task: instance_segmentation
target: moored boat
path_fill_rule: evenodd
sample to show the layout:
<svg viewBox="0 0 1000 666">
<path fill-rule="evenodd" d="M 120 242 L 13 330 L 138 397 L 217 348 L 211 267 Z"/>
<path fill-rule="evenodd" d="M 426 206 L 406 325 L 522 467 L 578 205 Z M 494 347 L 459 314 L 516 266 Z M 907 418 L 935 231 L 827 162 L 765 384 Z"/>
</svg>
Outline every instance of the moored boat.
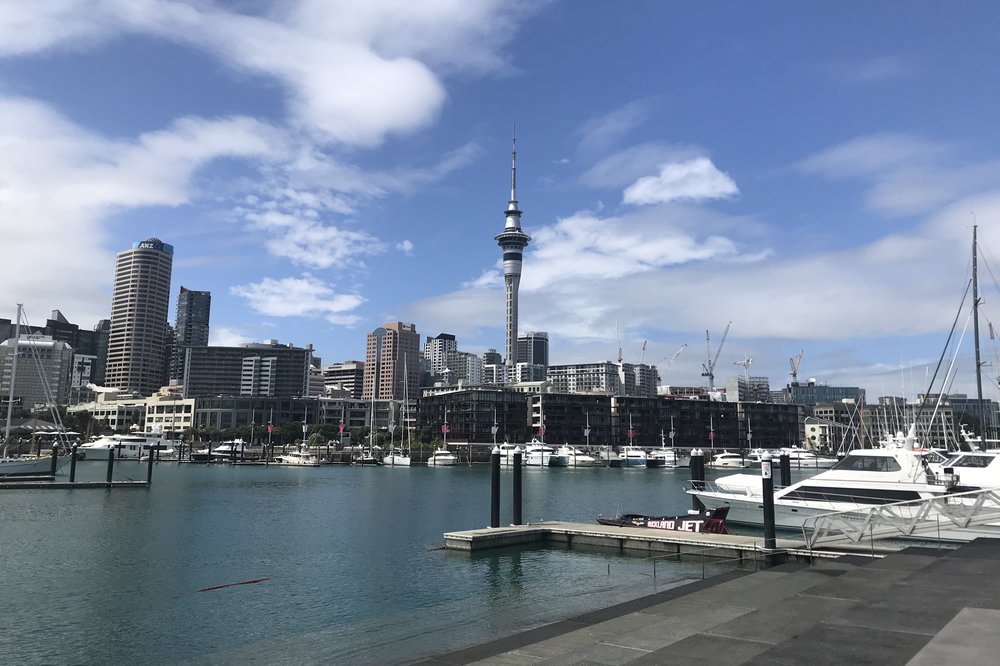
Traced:
<svg viewBox="0 0 1000 666">
<path fill-rule="evenodd" d="M 726 518 L 729 511 L 729 507 L 721 507 L 715 509 L 681 515 L 667 516 L 649 516 L 642 514 L 621 514 L 612 518 L 598 517 L 596 521 L 600 524 L 610 526 L 648 528 L 671 531 L 696 532 L 722 534 L 728 534 L 730 530 L 726 526 Z"/>
</svg>

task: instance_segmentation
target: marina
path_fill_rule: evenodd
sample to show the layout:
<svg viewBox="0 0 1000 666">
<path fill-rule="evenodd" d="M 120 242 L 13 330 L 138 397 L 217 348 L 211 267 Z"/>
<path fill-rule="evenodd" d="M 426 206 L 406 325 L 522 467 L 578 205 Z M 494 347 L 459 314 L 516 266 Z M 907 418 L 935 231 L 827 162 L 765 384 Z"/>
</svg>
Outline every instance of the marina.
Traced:
<svg viewBox="0 0 1000 666">
<path fill-rule="evenodd" d="M 446 469 L 327 465 L 315 467 L 161 463 L 155 464 L 153 485 L 128 492 L 3 490 L 4 539 L 0 540 L 0 556 L 6 562 L 0 622 L 12 629 L 0 636 L 0 652 L 12 663 L 400 663 L 509 635 L 738 568 L 738 563 L 694 560 L 656 561 L 634 553 L 581 545 L 535 544 L 466 554 L 444 549 L 444 533 L 481 528 L 489 523 L 489 466 L 461 465 Z M 655 515 L 686 512 L 690 501 L 681 488 L 689 478 L 687 470 L 532 468 L 524 470 L 524 520 L 533 524 L 555 519 L 595 524 L 594 516 L 634 511 Z M 115 464 L 115 481 L 143 480 L 148 463 L 131 460 Z M 106 462 L 80 462 L 77 479 L 83 482 L 104 480 Z M 510 524 L 509 472 L 503 472 L 502 523 Z M 198 593 L 203 588 L 265 578 L 271 580 Z"/>
</svg>

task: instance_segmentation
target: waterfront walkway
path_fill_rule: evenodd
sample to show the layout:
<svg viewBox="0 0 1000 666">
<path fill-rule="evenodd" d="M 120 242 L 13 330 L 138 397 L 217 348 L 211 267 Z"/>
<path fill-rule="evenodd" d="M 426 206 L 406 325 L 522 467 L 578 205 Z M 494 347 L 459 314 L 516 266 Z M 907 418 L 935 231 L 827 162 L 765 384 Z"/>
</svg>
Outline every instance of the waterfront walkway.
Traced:
<svg viewBox="0 0 1000 666">
<path fill-rule="evenodd" d="M 853 555 L 809 564 L 789 563 L 755 573 L 733 572 L 483 644 L 425 660 L 422 664 L 678 664 L 694 665 L 859 664 L 930 666 L 944 663 L 967 664 L 997 663 L 1000 645 L 1000 540 L 980 539 L 952 551 L 911 547 L 879 560 Z"/>
</svg>

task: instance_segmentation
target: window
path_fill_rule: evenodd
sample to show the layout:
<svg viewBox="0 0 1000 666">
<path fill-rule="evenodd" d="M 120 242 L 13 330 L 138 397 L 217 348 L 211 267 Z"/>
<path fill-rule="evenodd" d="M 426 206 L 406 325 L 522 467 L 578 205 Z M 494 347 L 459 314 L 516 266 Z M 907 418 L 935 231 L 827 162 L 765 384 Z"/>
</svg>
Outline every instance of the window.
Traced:
<svg viewBox="0 0 1000 666">
<path fill-rule="evenodd" d="M 858 455 L 849 455 L 834 465 L 831 469 L 838 470 L 849 470 L 859 472 L 893 472 L 900 471 L 901 467 L 894 457 L 886 456 Z"/>
</svg>

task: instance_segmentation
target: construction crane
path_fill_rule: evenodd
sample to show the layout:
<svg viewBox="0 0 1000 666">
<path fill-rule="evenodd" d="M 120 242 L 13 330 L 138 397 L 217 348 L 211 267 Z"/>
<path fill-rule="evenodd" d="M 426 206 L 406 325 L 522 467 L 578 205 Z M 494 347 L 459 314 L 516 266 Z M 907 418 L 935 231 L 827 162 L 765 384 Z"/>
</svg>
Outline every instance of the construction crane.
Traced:
<svg viewBox="0 0 1000 666">
<path fill-rule="evenodd" d="M 745 380 L 748 387 L 749 385 L 750 377 L 749 372 L 750 366 L 752 363 L 752 358 L 746 355 L 744 360 L 734 362 L 734 364 L 742 366 L 744 368 L 744 372 Z"/>
<path fill-rule="evenodd" d="M 638 365 L 642 364 L 647 344 L 647 340 L 644 340 L 642 344 L 641 351 L 639 356 Z"/>
<path fill-rule="evenodd" d="M 801 350 L 796 356 L 790 358 L 790 367 L 791 369 L 790 374 L 794 384 L 797 380 L 797 376 L 800 363 L 805 350 Z"/>
<path fill-rule="evenodd" d="M 664 366 L 665 368 L 669 368 L 682 351 L 687 347 L 687 344 L 685 343 L 672 354 L 661 359 L 656 363 L 661 363 L 662 361 L 667 360 L 667 362 Z"/>
<path fill-rule="evenodd" d="M 714 370 L 721 351 L 729 332 L 732 322 L 731 320 L 727 325 L 714 357 L 711 355 L 709 331 L 706 329 L 706 340 L 707 354 L 706 361 L 703 365 L 703 371 L 702 376 L 708 377 L 708 388 L 710 392 L 714 391 Z"/>
</svg>

